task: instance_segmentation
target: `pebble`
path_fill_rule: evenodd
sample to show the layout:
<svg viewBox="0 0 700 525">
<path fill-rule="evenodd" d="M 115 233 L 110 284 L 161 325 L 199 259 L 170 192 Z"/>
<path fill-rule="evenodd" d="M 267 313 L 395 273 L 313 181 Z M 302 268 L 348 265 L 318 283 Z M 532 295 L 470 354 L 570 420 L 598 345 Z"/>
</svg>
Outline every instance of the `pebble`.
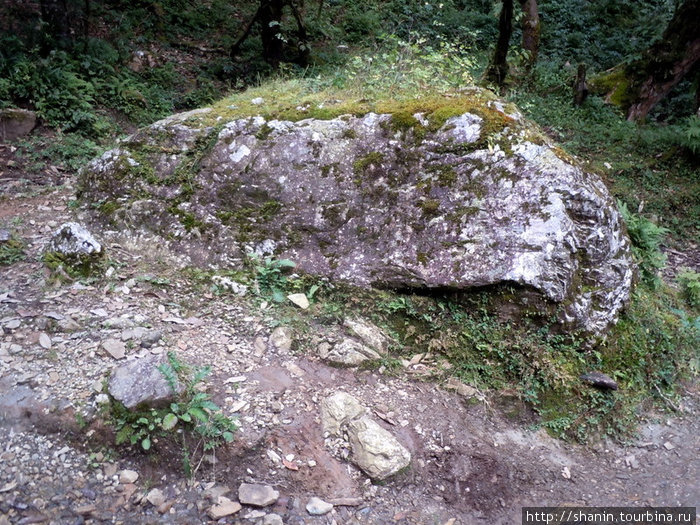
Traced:
<svg viewBox="0 0 700 525">
<path fill-rule="evenodd" d="M 52 341 L 50 337 L 45 333 L 41 333 L 39 337 L 39 343 L 42 348 L 46 349 L 50 349 L 52 345 Z"/>
<path fill-rule="evenodd" d="M 109 355 L 115 359 L 119 360 L 124 358 L 126 354 L 126 348 L 123 342 L 116 339 L 108 339 L 102 343 L 102 347 Z"/>
<path fill-rule="evenodd" d="M 134 483 L 138 479 L 139 475 L 136 471 L 125 469 L 120 472 L 119 477 L 119 482 L 122 484 L 129 484 Z"/>
<path fill-rule="evenodd" d="M 279 499 L 279 492 L 269 485 L 242 483 L 239 487 L 238 492 L 239 500 L 242 504 L 262 507 L 270 505 Z"/>
<path fill-rule="evenodd" d="M 162 505 L 166 500 L 165 496 L 161 490 L 157 488 L 153 488 L 146 496 L 146 500 L 150 503 L 155 507 Z"/>
<path fill-rule="evenodd" d="M 210 518 L 214 520 L 217 520 L 227 516 L 231 515 L 240 511 L 242 507 L 240 503 L 231 500 L 224 496 L 219 496 L 216 504 L 209 509 L 207 513 Z"/>
<path fill-rule="evenodd" d="M 328 503 L 317 497 L 312 497 L 307 504 L 306 507 L 307 512 L 312 515 L 324 515 L 330 512 L 334 507 L 332 504 Z"/>
</svg>

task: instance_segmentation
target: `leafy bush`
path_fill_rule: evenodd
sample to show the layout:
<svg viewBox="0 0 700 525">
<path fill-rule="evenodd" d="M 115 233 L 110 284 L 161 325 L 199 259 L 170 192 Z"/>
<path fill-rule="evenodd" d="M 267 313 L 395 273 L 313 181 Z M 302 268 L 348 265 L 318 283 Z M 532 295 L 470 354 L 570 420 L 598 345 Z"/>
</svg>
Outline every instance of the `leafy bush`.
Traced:
<svg viewBox="0 0 700 525">
<path fill-rule="evenodd" d="M 287 278 L 284 274 L 285 270 L 296 267 L 295 263 L 286 259 L 277 260 L 270 257 L 262 258 L 254 254 L 249 254 L 249 259 L 253 267 L 259 294 L 264 297 L 270 298 L 276 302 L 281 302 L 285 301 L 285 291 L 287 284 Z"/>
</svg>

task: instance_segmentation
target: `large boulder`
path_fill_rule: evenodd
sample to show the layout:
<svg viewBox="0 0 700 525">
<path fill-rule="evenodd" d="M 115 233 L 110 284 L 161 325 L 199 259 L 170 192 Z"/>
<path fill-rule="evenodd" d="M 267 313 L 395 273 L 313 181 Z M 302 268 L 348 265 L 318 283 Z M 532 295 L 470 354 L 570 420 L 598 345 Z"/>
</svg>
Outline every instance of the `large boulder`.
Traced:
<svg viewBox="0 0 700 525">
<path fill-rule="evenodd" d="M 299 270 L 357 285 L 429 291 L 460 292 L 487 287 L 500 289 L 515 311 L 529 310 L 556 317 L 567 326 L 598 334 L 615 321 L 630 292 L 634 271 L 629 241 L 614 202 L 602 181 L 554 145 L 516 111 L 483 92 L 475 91 L 461 99 L 446 99 L 441 107 L 432 102 L 422 112 L 418 101 L 389 113 L 348 114 L 324 120 L 311 118 L 295 121 L 258 116 L 226 119 L 214 110 L 167 119 L 142 130 L 88 165 L 81 175 L 81 196 L 100 205 L 113 223 L 148 228 L 181 245 L 196 261 L 241 265 L 247 250 L 292 259 Z"/>
</svg>

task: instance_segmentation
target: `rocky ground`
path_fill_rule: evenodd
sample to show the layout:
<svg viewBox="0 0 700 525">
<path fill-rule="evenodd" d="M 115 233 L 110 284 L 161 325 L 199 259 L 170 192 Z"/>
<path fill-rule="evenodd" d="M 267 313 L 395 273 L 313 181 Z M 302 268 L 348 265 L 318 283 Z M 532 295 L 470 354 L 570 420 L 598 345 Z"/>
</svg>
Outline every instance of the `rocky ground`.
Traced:
<svg viewBox="0 0 700 525">
<path fill-rule="evenodd" d="M 542 431 L 530 431 L 531 415 L 508 392 L 483 396 L 468 387 L 453 391 L 420 379 L 422 363 L 414 362 L 396 377 L 374 370 L 330 367 L 317 357 L 297 350 L 293 340 L 302 335 L 279 330 L 275 311 L 236 294 L 217 295 L 202 285 L 195 286 L 182 270 L 185 261 L 145 236 L 87 225 L 105 248 L 112 269 L 109 276 L 93 282 L 52 283 L 38 256 L 57 226 L 76 217 L 71 176 L 55 172 L 46 180 L 0 177 L 0 228 L 8 229 L 24 242 L 27 258 L 0 270 L 0 524 L 162 523 L 323 524 L 519 524 L 522 505 L 698 506 L 700 502 L 700 401 L 698 387 L 689 385 L 681 404 L 669 402 L 669 412 L 640 414 L 640 436 L 625 446 L 605 440 L 587 447 L 557 441 Z M 104 381 L 116 367 L 139 356 L 161 354 L 174 350 L 183 362 L 213 367 L 205 382 L 212 398 L 241 424 L 233 443 L 203 458 L 190 481 L 181 472 L 178 443 L 156 442 L 150 455 L 114 445 L 114 434 L 104 418 Z M 344 438 L 323 433 L 321 403 L 339 390 L 355 397 L 377 423 L 395 437 L 412 455 L 411 465 L 387 480 L 374 483 L 348 459 L 350 449 Z M 124 350 L 125 358 L 115 359 L 113 349 Z"/>
</svg>

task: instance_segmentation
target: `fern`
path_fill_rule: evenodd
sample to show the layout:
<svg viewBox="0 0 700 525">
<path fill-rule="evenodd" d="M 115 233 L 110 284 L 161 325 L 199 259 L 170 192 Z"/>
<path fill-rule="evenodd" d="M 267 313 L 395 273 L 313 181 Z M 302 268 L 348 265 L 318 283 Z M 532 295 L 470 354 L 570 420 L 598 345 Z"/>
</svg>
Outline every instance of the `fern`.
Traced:
<svg viewBox="0 0 700 525">
<path fill-rule="evenodd" d="M 642 279 L 655 288 L 660 284 L 659 271 L 665 267 L 666 259 L 660 248 L 662 241 L 668 230 L 657 225 L 643 216 L 630 212 L 625 203 L 618 201 L 620 212 L 627 226 L 628 233 L 632 242 L 633 254 L 639 266 Z"/>
</svg>

